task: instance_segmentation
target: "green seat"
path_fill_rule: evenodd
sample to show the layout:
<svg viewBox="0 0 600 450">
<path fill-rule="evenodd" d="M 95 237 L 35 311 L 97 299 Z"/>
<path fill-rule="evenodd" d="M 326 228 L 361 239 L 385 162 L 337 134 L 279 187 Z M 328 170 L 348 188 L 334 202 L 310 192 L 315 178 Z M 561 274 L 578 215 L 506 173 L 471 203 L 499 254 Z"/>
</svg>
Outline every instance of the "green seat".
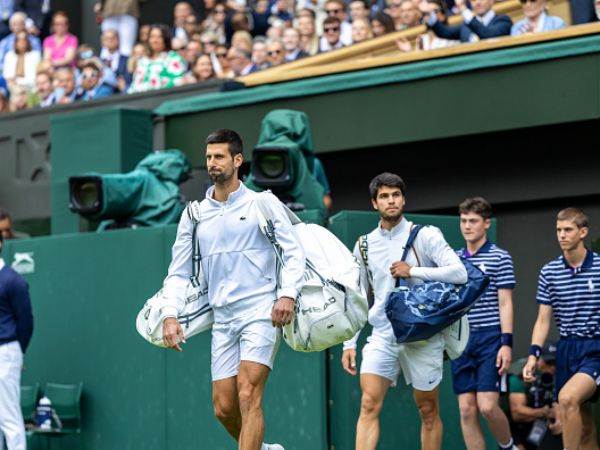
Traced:
<svg viewBox="0 0 600 450">
<path fill-rule="evenodd" d="M 63 426 L 60 433 L 79 433 L 81 430 L 81 419 L 80 402 L 83 386 L 83 382 L 73 384 L 46 383 L 44 390 L 44 395 L 51 401 L 52 407 L 61 421 Z"/>
<path fill-rule="evenodd" d="M 33 422 L 33 417 L 35 412 L 39 395 L 39 391 L 40 387 L 38 382 L 34 385 L 21 386 L 20 399 L 21 410 L 25 423 Z"/>
</svg>

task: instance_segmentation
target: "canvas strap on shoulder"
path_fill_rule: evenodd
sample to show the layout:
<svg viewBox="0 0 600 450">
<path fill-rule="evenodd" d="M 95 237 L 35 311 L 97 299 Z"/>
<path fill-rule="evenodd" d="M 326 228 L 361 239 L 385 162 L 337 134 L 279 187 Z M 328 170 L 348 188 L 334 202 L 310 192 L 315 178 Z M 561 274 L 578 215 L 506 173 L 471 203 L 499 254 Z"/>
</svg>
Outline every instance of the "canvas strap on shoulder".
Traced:
<svg viewBox="0 0 600 450">
<path fill-rule="evenodd" d="M 411 228 L 409 236 L 405 245 L 403 253 L 401 259 L 401 261 L 405 261 L 407 257 L 410 250 L 413 249 L 414 252 L 414 243 L 416 239 L 419 232 L 423 227 L 422 225 L 415 225 Z M 416 251 L 415 254 L 416 256 Z M 418 261 L 418 256 L 417 259 Z"/>
<path fill-rule="evenodd" d="M 188 202 L 186 209 L 188 216 L 193 223 L 191 243 L 192 247 L 192 271 L 191 284 L 196 288 L 199 284 L 198 275 L 199 277 L 201 259 L 199 243 L 197 237 L 197 228 L 200 222 L 201 217 L 200 212 L 200 206 L 198 202 Z"/>
</svg>

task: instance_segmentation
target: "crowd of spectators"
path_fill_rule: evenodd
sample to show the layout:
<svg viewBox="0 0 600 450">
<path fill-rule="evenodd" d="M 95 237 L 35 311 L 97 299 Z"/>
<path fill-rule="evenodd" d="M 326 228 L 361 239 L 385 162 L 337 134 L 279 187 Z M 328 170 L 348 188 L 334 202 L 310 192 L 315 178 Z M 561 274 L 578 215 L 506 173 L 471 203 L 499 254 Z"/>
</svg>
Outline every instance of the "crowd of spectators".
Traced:
<svg viewBox="0 0 600 450">
<path fill-rule="evenodd" d="M 180 1 L 174 7 L 172 24 L 139 25 L 139 0 L 103 0 L 94 6 L 101 32 L 101 48 L 97 51 L 69 32 L 69 16 L 61 11 L 50 13 L 50 0 L 34 2 L 39 7 L 32 9 L 22 8 L 20 0 L 0 0 L 0 112 L 62 104 L 202 82 L 213 79 L 227 79 L 245 75 L 306 57 L 344 47 L 392 32 L 425 24 L 428 30 L 415 40 L 399 39 L 396 44 L 401 52 L 436 49 L 493 37 L 553 30 L 565 26 L 563 20 L 548 14 L 544 0 L 521 0 L 525 18 L 514 25 L 509 17 L 493 12 L 493 0 L 400 0 L 204 0 L 204 16 L 199 18 L 189 2 Z M 463 15 L 463 24 L 456 26 L 449 26 L 446 19 L 453 14 Z M 597 20 L 593 2 L 588 20 Z M 580 4 L 590 0 L 577 0 Z"/>
</svg>

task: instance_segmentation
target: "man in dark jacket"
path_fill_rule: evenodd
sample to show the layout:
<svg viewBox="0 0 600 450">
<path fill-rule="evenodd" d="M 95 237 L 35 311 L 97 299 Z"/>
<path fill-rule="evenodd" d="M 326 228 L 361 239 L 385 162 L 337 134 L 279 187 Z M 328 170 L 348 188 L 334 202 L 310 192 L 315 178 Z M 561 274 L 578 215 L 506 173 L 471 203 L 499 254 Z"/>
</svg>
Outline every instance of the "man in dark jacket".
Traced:
<svg viewBox="0 0 600 450">
<path fill-rule="evenodd" d="M 463 24 L 456 26 L 450 26 L 440 22 L 435 14 L 430 14 L 427 20 L 428 25 L 438 37 L 451 40 L 459 40 L 462 42 L 474 42 L 485 39 L 502 36 L 509 35 L 512 27 L 512 20 L 506 15 L 496 15 L 492 8 L 495 0 L 471 0 L 472 9 L 469 9 L 466 4 L 466 0 L 456 0 L 456 5 L 460 11 L 463 18 Z"/>
<path fill-rule="evenodd" d="M 31 338 L 33 329 L 33 320 L 27 282 L 11 268 L 5 265 L 4 261 L 0 258 L 0 440 L 4 436 L 9 450 L 26 450 L 25 430 L 20 405 L 20 381 L 23 357 Z M 0 233 L 0 252 L 3 244 L 3 237 Z"/>
</svg>

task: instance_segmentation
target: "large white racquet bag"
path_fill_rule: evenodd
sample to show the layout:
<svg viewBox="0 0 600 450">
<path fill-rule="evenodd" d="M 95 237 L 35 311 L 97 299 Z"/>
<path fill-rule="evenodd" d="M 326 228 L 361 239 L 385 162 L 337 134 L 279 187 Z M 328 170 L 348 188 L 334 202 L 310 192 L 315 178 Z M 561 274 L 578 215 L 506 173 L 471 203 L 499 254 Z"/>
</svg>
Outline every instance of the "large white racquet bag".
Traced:
<svg viewBox="0 0 600 450">
<path fill-rule="evenodd" d="M 188 205 L 186 210 L 194 224 L 192 234 L 192 275 L 187 283 L 177 291 L 172 288 L 168 290 L 164 288 L 160 289 L 155 295 L 146 302 L 136 318 L 136 329 L 143 338 L 152 344 L 164 348 L 162 324 L 164 317 L 161 310 L 168 302 L 165 296 L 170 296 L 169 300 L 175 300 L 178 305 L 178 314 L 177 319 L 181 325 L 186 339 L 211 328 L 213 323 L 213 313 L 208 301 L 208 288 L 201 267 L 199 246 L 196 232 L 200 219 L 198 202 L 193 202 Z"/>
<path fill-rule="evenodd" d="M 294 321 L 283 328 L 283 335 L 286 342 L 293 350 L 304 352 L 320 351 L 339 344 L 353 337 L 366 324 L 368 313 L 368 305 L 364 286 L 360 285 L 360 269 L 357 260 L 338 238 L 325 228 L 315 224 L 305 224 L 291 211 L 284 206 L 307 258 L 304 276 L 304 284 L 297 299 Z M 269 202 L 273 201 L 273 197 L 257 194 L 256 199 L 259 221 L 262 230 L 273 246 L 277 257 L 278 264 L 282 267 L 281 249 L 277 242 L 273 227 L 273 217 Z"/>
</svg>

